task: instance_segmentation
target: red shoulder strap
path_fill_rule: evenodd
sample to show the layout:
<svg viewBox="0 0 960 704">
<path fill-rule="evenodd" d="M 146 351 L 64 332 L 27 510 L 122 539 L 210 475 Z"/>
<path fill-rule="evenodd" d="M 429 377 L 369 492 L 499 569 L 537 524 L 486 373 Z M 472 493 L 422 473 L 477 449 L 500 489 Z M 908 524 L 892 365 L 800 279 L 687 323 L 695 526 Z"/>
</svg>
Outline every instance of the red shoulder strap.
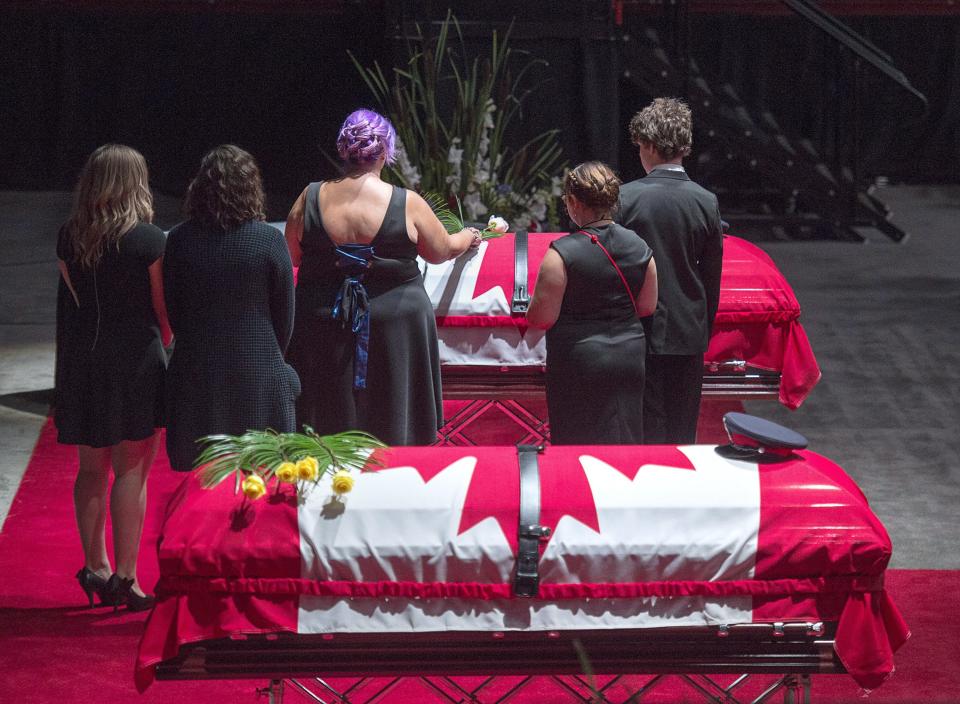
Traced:
<svg viewBox="0 0 960 704">
<path fill-rule="evenodd" d="M 628 283 L 622 271 L 608 251 L 600 242 L 597 235 L 581 230 L 577 232 L 586 236 L 603 251 L 620 278 L 636 314 L 640 318 L 635 297 L 633 296 Z"/>
</svg>

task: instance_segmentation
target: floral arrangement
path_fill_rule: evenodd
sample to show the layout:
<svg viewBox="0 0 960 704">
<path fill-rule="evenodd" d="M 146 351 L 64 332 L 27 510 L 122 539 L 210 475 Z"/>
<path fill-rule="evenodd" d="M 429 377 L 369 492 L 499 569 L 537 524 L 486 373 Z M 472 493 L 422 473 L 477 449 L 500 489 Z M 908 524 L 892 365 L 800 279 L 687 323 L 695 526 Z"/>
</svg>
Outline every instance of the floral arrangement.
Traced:
<svg viewBox="0 0 960 704">
<path fill-rule="evenodd" d="M 437 193 L 448 204 L 461 203 L 469 221 L 478 222 L 497 212 L 528 229 L 541 229 L 545 223 L 558 223 L 562 178 L 562 150 L 557 142 L 558 130 L 546 130 L 513 149 L 510 126 L 534 88 L 529 86 L 534 68 L 548 65 L 542 60 L 525 59 L 526 54 L 509 48 L 509 29 L 502 38 L 494 30 L 488 57 L 468 60 L 466 45 L 457 19 L 450 12 L 435 34 L 427 37 L 417 25 L 417 35 L 407 43 L 409 59 L 405 67 L 395 67 L 390 81 L 378 63 L 366 68 L 351 54 L 354 65 L 397 130 L 396 163 L 386 169 L 389 177 L 399 184 L 422 193 Z"/>
<path fill-rule="evenodd" d="M 248 431 L 242 435 L 210 435 L 199 440 L 203 448 L 195 463 L 195 470 L 203 487 L 212 488 L 231 475 L 235 477 L 235 490 L 253 502 L 267 493 L 269 484 L 275 482 L 277 492 L 285 484 L 295 486 L 298 499 L 302 501 L 308 491 L 326 476 L 330 476 L 335 497 L 351 492 L 354 484 L 353 471 L 366 471 L 382 465 L 373 455 L 373 451 L 386 446 L 368 433 L 353 431 L 321 436 L 308 426 L 304 426 L 304 433 L 279 433 L 273 430 Z"/>
</svg>

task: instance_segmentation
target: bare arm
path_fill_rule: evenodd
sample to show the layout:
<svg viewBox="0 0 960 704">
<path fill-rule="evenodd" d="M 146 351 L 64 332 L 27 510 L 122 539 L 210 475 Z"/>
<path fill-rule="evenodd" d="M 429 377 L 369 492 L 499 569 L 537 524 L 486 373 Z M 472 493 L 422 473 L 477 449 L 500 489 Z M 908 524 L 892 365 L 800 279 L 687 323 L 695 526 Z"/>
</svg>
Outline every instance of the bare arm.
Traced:
<svg viewBox="0 0 960 704">
<path fill-rule="evenodd" d="M 415 229 L 418 254 L 429 263 L 438 264 L 459 256 L 469 249 L 480 244 L 479 232 L 473 228 L 466 228 L 457 233 L 449 234 L 424 199 L 412 191 L 407 192 L 407 207 Z"/>
<path fill-rule="evenodd" d="M 644 282 L 638 295 L 636 301 L 638 316 L 642 318 L 653 314 L 656 308 L 658 297 L 658 286 L 656 265 L 655 260 L 651 258 L 648 264 Z"/>
<path fill-rule="evenodd" d="M 550 248 L 546 252 L 539 269 L 532 299 L 526 315 L 528 321 L 532 326 L 542 329 L 548 329 L 554 325 L 559 316 L 567 282 L 567 276 L 565 266 L 561 257 L 554 249 Z"/>
<path fill-rule="evenodd" d="M 148 267 L 152 306 L 156 316 L 160 330 L 162 343 L 167 348 L 173 340 L 173 334 L 169 321 L 164 296 L 163 267 L 163 257 L 161 257 Z"/>
<path fill-rule="evenodd" d="M 304 190 L 293 205 L 288 215 L 285 230 L 285 238 L 291 261 L 294 267 L 300 266 L 302 252 L 301 247 L 301 242 L 303 230 L 303 223 L 306 200 L 307 189 Z"/>
<path fill-rule="evenodd" d="M 65 262 L 58 258 L 58 265 L 60 273 L 70 292 L 78 308 L 80 305 L 79 300 L 71 280 L 68 269 Z"/>
<path fill-rule="evenodd" d="M 285 354 L 291 338 L 293 329 L 295 306 L 295 292 L 291 262 L 281 240 L 277 237 L 271 251 L 269 264 L 270 268 L 270 303 L 272 322 L 281 351 Z"/>
</svg>

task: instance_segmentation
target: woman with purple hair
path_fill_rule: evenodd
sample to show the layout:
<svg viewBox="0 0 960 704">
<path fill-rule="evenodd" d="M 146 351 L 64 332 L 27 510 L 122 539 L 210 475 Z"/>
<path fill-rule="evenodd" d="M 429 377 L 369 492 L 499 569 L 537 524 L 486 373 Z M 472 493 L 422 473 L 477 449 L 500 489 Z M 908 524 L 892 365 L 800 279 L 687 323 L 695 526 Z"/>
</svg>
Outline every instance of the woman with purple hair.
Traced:
<svg viewBox="0 0 960 704">
<path fill-rule="evenodd" d="M 436 323 L 416 260 L 418 254 L 429 263 L 440 263 L 458 256 L 480 243 L 480 232 L 470 227 L 450 236 L 421 195 L 382 181 L 383 165 L 393 162 L 396 134 L 389 120 L 375 112 L 361 108 L 347 116 L 337 138 L 337 150 L 344 163 L 344 174 L 340 179 L 309 184 L 291 208 L 286 227 L 286 239 L 294 266 L 299 266 L 294 330 L 287 359 L 301 377 L 302 391 L 297 403 L 297 421 L 325 434 L 352 429 L 363 430 L 392 445 L 417 445 L 433 443 L 443 419 Z"/>
</svg>

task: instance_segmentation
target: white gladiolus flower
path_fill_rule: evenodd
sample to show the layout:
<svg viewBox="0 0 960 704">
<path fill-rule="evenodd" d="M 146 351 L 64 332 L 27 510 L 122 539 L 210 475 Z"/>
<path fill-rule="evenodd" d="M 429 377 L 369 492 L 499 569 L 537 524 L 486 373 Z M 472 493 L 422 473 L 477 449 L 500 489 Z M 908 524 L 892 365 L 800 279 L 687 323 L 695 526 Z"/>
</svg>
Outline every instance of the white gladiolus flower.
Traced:
<svg viewBox="0 0 960 704">
<path fill-rule="evenodd" d="M 463 200 L 463 205 L 467 215 L 470 220 L 475 220 L 483 214 L 487 212 L 488 206 L 483 203 L 478 192 L 474 191 L 466 194 Z"/>
<path fill-rule="evenodd" d="M 406 187 L 414 190 L 420 183 L 422 178 L 418 169 L 410 162 L 409 157 L 398 135 L 395 142 L 395 162 Z"/>
<path fill-rule="evenodd" d="M 460 141 L 460 137 L 455 137 L 451 142 L 448 152 L 448 162 L 455 167 L 459 169 L 462 159 L 464 150 L 459 148 Z"/>
<path fill-rule="evenodd" d="M 529 211 L 531 219 L 538 221 L 542 221 L 546 219 L 547 215 L 547 207 L 546 202 L 536 197 L 529 205 Z"/>
<path fill-rule="evenodd" d="M 464 150 L 459 148 L 460 142 L 460 138 L 454 138 L 452 141 L 448 151 L 448 162 L 451 166 L 450 172 L 446 178 L 447 183 L 453 185 L 458 185 L 462 176 L 462 163 Z"/>
</svg>

